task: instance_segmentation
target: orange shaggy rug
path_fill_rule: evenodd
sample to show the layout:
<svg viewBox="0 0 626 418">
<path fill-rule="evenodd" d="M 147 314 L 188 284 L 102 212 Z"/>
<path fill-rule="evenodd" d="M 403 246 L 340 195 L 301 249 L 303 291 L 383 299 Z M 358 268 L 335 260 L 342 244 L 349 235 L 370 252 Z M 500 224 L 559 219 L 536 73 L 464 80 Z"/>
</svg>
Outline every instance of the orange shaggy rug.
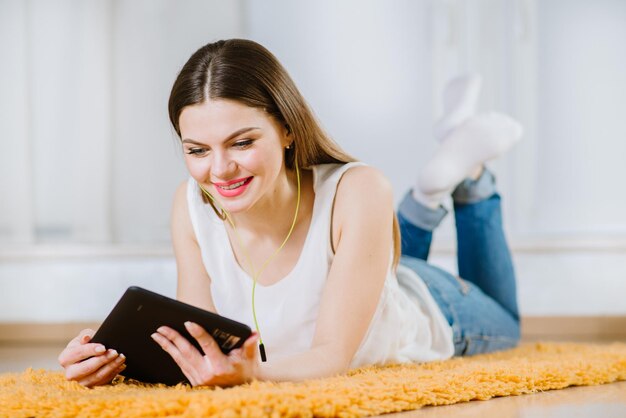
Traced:
<svg viewBox="0 0 626 418">
<path fill-rule="evenodd" d="M 0 416 L 21 417 L 120 417 L 179 416 L 193 417 L 212 416 L 235 417 L 241 416 L 342 417 L 368 416 L 416 409 L 428 405 L 445 405 L 502 396 L 519 395 L 577 385 L 596 385 L 626 379 L 626 342 L 603 345 L 567 343 L 537 343 L 523 345 L 515 349 L 495 353 L 428 363 L 371 367 L 354 370 L 345 375 L 297 383 L 258 382 L 227 389 L 191 388 L 187 386 L 166 387 L 159 385 L 145 385 L 120 378 L 110 386 L 87 389 L 74 382 L 67 382 L 61 372 L 29 369 L 21 373 L 0 375 Z"/>
</svg>

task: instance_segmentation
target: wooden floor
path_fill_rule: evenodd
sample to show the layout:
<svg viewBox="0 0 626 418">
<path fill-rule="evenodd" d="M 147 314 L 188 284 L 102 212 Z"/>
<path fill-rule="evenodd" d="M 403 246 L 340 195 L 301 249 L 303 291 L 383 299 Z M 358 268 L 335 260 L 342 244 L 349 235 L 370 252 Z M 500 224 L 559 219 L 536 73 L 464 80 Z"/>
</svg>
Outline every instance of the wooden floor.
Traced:
<svg viewBox="0 0 626 418">
<path fill-rule="evenodd" d="M 437 418 L 441 417 L 520 418 L 626 418 L 626 381 L 591 387 L 576 387 L 528 395 L 497 398 L 487 401 L 475 401 L 447 406 L 426 407 L 419 410 L 395 414 L 389 414 L 384 416 L 402 418 L 420 417 Z M 20 372 L 29 367 L 61 370 L 56 359 L 63 347 L 57 344 L 37 345 L 9 344 L 0 344 L 0 373 L 9 372 Z"/>
<path fill-rule="evenodd" d="M 395 414 L 388 414 L 384 417 L 409 418 L 474 417 L 489 418 L 493 417 L 504 418 L 626 418 L 626 381 L 597 386 L 575 387 L 527 395 L 496 398 L 486 401 L 474 401 L 446 406 L 426 407 L 419 410 Z"/>
</svg>

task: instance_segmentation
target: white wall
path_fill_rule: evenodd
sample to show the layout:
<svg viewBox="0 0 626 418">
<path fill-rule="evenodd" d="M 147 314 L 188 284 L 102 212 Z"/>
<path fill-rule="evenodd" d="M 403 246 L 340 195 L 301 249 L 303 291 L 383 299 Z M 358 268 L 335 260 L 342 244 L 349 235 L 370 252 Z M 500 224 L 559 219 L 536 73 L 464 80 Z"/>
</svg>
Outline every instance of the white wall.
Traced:
<svg viewBox="0 0 626 418">
<path fill-rule="evenodd" d="M 626 291 L 626 197 L 618 191 L 626 169 L 619 161 L 626 153 L 625 129 L 626 63 L 621 45 L 626 33 L 626 3 L 619 0 L 583 1 L 490 0 L 438 1 L 266 1 L 218 2 L 130 1 L 73 3 L 66 0 L 50 3 L 0 0 L 0 41 L 0 57 L 10 57 L 0 79 L 0 118 L 4 129 L 0 144 L 0 175 L 0 192 L 12 200 L 0 201 L 0 236 L 12 236 L 12 246 L 0 246 L 0 320 L 100 320 L 127 286 L 135 283 L 174 296 L 175 271 L 168 240 L 169 207 L 174 187 L 185 175 L 167 118 L 167 97 L 175 74 L 195 48 L 218 38 L 246 36 L 265 44 L 283 62 L 328 131 L 351 154 L 383 170 L 393 182 L 397 201 L 410 186 L 419 167 L 436 147 L 431 127 L 441 108 L 440 92 L 447 78 L 463 71 L 479 71 L 485 78 L 480 108 L 505 110 L 524 122 L 526 138 L 506 157 L 492 164 L 504 199 L 505 224 L 513 249 L 518 274 L 520 307 L 523 315 L 626 314 L 626 306 L 620 298 Z M 50 140 L 63 141 L 66 125 L 51 117 L 64 71 L 57 69 L 25 71 L 45 57 L 38 51 L 60 43 L 64 51 L 82 51 L 72 95 L 61 103 L 81 115 L 64 149 L 53 148 Z M 433 262 L 455 271 L 452 215 L 436 234 Z M 40 226 L 69 223 L 74 239 L 64 244 L 37 245 L 37 232 L 28 229 L 34 218 Z M 23 22 L 43 22 L 65 9 L 47 34 L 25 32 Z M 75 180 L 88 169 L 103 165 L 102 194 L 90 195 L 96 189 L 88 177 Z M 68 47 L 73 32 L 65 26 L 79 16 L 88 39 Z M 102 148 L 86 149 L 79 138 L 92 132 Z M 63 156 L 73 152 L 86 158 L 71 161 L 76 166 L 62 166 Z M 29 77 L 41 81 L 41 92 L 29 90 Z M 111 88 L 84 89 L 96 79 Z M 34 48 L 23 50 L 10 47 L 17 42 Z M 104 50 L 102 56 L 93 52 L 94 42 Z M 90 105 L 77 107 L 75 97 Z M 92 245 L 79 245 L 82 237 Z"/>
<path fill-rule="evenodd" d="M 330 0 L 312 2 L 271 0 L 263 2 L 247 1 L 245 7 L 249 36 L 267 46 L 283 63 L 327 130 L 344 149 L 358 158 L 384 170 L 394 185 L 398 201 L 401 193 L 410 187 L 418 168 L 433 150 L 432 125 L 433 118 L 429 42 L 428 2 L 395 1 L 390 8 L 390 3 L 376 0 L 338 2 Z"/>
<path fill-rule="evenodd" d="M 206 43 L 226 37 L 237 37 L 242 35 L 241 7 L 238 1 L 226 2 L 216 0 L 212 1 L 135 0 L 115 2 L 113 21 L 114 54 L 112 69 L 115 103 L 113 110 L 113 127 L 112 190 L 114 243 L 169 244 L 169 215 L 173 192 L 180 182 L 187 177 L 178 140 L 169 122 L 167 107 L 170 90 L 178 72 L 191 54 Z"/>
<path fill-rule="evenodd" d="M 0 121 L 3 127 L 0 149 L 0 163 L 3 169 L 0 190 L 5 198 L 0 213 L 0 244 L 105 244 L 143 243 L 169 245 L 169 213 L 173 191 L 186 176 L 179 147 L 168 121 L 167 100 L 177 73 L 192 52 L 208 41 L 243 35 L 240 2 L 151 0 L 124 1 L 92 0 L 87 1 L 1 0 L 0 6 L 0 49 L 3 64 L 0 68 Z"/>
<path fill-rule="evenodd" d="M 169 217 L 174 188 L 187 177 L 173 130 L 169 126 L 167 111 L 168 94 L 179 69 L 194 51 L 211 40 L 242 36 L 243 21 L 240 1 L 170 0 L 54 0 L 0 0 L 0 209 L 0 321 L 78 321 L 101 320 L 126 287 L 133 283 L 174 297 L 176 276 L 169 241 Z"/>
<path fill-rule="evenodd" d="M 537 103 L 539 151 L 536 196 L 533 217 L 534 229 L 543 234 L 583 234 L 624 236 L 626 232 L 626 198 L 623 192 L 625 175 L 624 160 L 626 152 L 626 54 L 623 50 L 623 43 L 626 38 L 626 2 L 618 0 L 584 1 L 553 0 L 539 3 L 538 29 L 541 42 L 538 49 L 538 87 L 542 100 Z"/>
</svg>

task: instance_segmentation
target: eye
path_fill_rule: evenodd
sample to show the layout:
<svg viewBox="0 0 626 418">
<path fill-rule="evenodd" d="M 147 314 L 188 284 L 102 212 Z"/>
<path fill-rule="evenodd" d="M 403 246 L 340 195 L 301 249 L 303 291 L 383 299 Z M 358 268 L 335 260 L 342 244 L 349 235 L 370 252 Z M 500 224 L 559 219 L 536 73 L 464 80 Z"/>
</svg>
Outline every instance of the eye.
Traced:
<svg viewBox="0 0 626 418">
<path fill-rule="evenodd" d="M 251 139 L 244 139 L 246 140 L 241 140 L 234 143 L 233 146 L 234 147 L 240 149 L 245 149 L 252 145 L 253 142 L 255 142 Z"/>
<path fill-rule="evenodd" d="M 208 153 L 208 149 L 202 148 L 189 148 L 186 153 L 190 155 L 194 155 L 199 156 L 206 155 L 204 154 Z"/>
</svg>

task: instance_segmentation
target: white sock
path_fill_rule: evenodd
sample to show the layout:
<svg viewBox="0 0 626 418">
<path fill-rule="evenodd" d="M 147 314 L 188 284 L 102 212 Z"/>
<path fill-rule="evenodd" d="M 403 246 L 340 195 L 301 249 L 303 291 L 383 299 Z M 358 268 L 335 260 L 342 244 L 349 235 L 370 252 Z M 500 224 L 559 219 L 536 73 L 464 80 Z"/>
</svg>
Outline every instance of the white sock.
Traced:
<svg viewBox="0 0 626 418">
<path fill-rule="evenodd" d="M 428 194 L 423 193 L 418 185 L 415 185 L 412 190 L 412 195 L 415 200 L 423 205 L 432 209 L 438 209 L 442 202 L 445 197 L 445 194 L 438 193 Z"/>
<path fill-rule="evenodd" d="M 443 97 L 443 116 L 434 124 L 434 134 L 437 139 L 442 140 L 448 136 L 451 131 L 470 117 L 475 114 L 478 100 L 482 84 L 482 77 L 477 74 L 466 74 L 454 78 L 448 82 L 444 90 Z"/>
<path fill-rule="evenodd" d="M 447 83 L 443 93 L 443 115 L 434 125 L 434 135 L 441 142 L 451 135 L 449 135 L 451 131 L 476 113 L 476 107 L 482 84 L 482 77 L 477 74 L 463 74 L 452 79 Z M 417 184 L 413 189 L 413 197 L 422 204 L 433 209 L 438 208 L 446 194 L 445 192 L 427 194 L 423 193 Z M 480 167 L 477 173 L 471 173 L 478 175 L 483 171 Z"/>
<path fill-rule="evenodd" d="M 413 190 L 413 197 L 419 202 L 429 207 L 437 208 L 442 200 L 462 181 L 467 177 L 479 175 L 485 162 L 496 158 L 508 151 L 522 136 L 522 126 L 509 116 L 494 112 L 489 112 L 472 117 L 452 131 L 441 143 L 435 154 L 420 171 L 416 185 Z"/>
</svg>

